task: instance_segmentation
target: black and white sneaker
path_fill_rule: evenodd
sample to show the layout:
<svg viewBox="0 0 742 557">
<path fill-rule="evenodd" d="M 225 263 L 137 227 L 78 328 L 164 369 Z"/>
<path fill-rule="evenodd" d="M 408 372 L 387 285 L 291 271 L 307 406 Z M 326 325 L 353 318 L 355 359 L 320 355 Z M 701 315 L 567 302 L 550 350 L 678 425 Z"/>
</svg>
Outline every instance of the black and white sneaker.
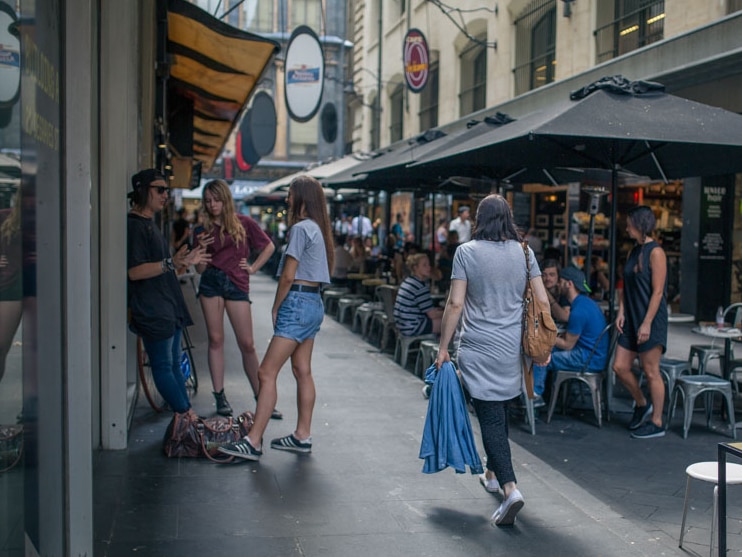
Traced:
<svg viewBox="0 0 742 557">
<path fill-rule="evenodd" d="M 298 440 L 292 433 L 290 435 L 272 440 L 270 445 L 273 449 L 305 454 L 307 453 L 311 453 L 312 449 L 312 441 L 310 437 L 303 441 Z"/>
<path fill-rule="evenodd" d="M 218 448 L 219 452 L 242 459 L 253 461 L 258 461 L 263 454 L 261 450 L 254 448 L 246 437 L 235 443 L 229 443 Z"/>
<path fill-rule="evenodd" d="M 628 426 L 628 430 L 635 430 L 642 426 L 651 416 L 653 411 L 653 406 L 650 402 L 644 406 L 636 406 L 631 420 Z"/>
<path fill-rule="evenodd" d="M 648 439 L 662 437 L 665 435 L 665 429 L 656 425 L 653 421 L 648 421 L 647 423 L 633 431 L 630 436 L 635 439 Z"/>
</svg>

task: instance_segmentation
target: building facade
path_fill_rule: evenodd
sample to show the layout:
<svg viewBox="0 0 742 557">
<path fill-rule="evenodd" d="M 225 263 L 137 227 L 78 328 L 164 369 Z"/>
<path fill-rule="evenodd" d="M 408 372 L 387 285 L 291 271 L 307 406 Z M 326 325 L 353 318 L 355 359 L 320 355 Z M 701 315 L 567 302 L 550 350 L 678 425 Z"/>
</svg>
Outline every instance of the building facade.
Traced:
<svg viewBox="0 0 742 557">
<path fill-rule="evenodd" d="M 664 84 L 667 93 L 742 113 L 742 65 L 739 52 L 742 45 L 742 4 L 737 0 L 717 1 L 611 0 L 514 0 L 486 4 L 470 1 L 452 3 L 418 0 L 355 1 L 352 5 L 353 23 L 352 99 L 348 141 L 355 150 L 379 149 L 418 135 L 431 128 L 453 129 L 497 110 L 517 118 L 549 106 L 576 90 L 605 76 L 622 75 L 632 80 L 650 80 Z M 702 184 L 724 187 L 729 205 L 739 206 L 741 182 L 733 176 L 719 179 L 693 178 L 667 184 L 645 183 L 618 196 L 619 210 L 639 201 L 653 207 L 670 265 L 670 296 L 674 309 L 712 320 L 717 305 L 742 299 L 740 256 L 742 252 L 740 214 L 731 210 L 720 224 L 719 236 L 724 238 L 723 255 L 712 274 L 723 287 L 714 293 L 703 293 L 698 271 L 704 256 L 699 250 L 706 224 L 700 212 Z M 544 240 L 564 248 L 564 264 L 581 263 L 585 241 L 586 197 L 577 182 L 557 193 L 550 191 L 533 194 L 522 227 L 535 227 Z M 406 87 L 403 53 L 405 34 L 415 28 L 425 36 L 429 53 L 428 81 L 420 93 Z M 409 212 L 420 214 L 422 209 L 409 207 Z M 426 216 L 425 223 L 435 220 Z"/>
</svg>

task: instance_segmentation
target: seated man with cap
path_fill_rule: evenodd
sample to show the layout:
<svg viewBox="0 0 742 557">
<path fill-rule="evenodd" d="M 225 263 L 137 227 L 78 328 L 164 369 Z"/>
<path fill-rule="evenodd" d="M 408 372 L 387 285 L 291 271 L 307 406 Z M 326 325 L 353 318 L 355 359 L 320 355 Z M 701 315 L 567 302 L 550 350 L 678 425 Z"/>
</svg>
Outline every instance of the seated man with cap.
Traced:
<svg viewBox="0 0 742 557">
<path fill-rule="evenodd" d="M 449 230 L 457 232 L 459 243 L 463 243 L 468 242 L 471 238 L 471 234 L 472 224 L 470 218 L 470 208 L 464 204 L 458 207 L 458 217 L 452 220 L 449 226 Z"/>
<path fill-rule="evenodd" d="M 584 273 L 575 267 L 568 267 L 561 270 L 559 279 L 561 291 L 569 300 L 571 307 L 565 333 L 557 337 L 550 363 L 545 366 L 534 365 L 534 391 L 537 396 L 534 402 L 534 406 L 543 406 L 543 396 L 549 371 L 562 370 L 578 371 L 582 369 L 602 332 L 606 325 L 605 317 L 596 302 L 587 295 L 590 291 L 587 285 Z M 600 341 L 586 371 L 601 372 L 605 367 L 609 344 L 607 334 Z"/>
</svg>

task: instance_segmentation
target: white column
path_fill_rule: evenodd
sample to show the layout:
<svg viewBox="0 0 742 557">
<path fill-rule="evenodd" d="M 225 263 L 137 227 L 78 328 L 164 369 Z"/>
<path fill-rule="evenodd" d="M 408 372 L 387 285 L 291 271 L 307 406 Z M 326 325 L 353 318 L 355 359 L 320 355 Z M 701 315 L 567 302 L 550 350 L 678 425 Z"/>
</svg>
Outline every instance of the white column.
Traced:
<svg viewBox="0 0 742 557">
<path fill-rule="evenodd" d="M 65 401 L 65 476 L 67 531 L 67 547 L 65 553 L 69 555 L 93 555 L 92 428 L 92 344 L 91 317 L 93 304 L 91 297 L 91 171 L 93 154 L 91 138 L 93 131 L 94 52 L 93 43 L 95 18 L 92 4 L 85 0 L 68 0 L 65 4 L 65 22 L 66 36 L 64 68 L 65 99 L 63 110 L 65 124 L 63 194 L 64 198 L 63 279 L 64 368 L 66 372 L 66 380 L 63 386 Z"/>
<path fill-rule="evenodd" d="M 138 111 L 138 2 L 131 0 L 113 2 L 100 1 L 100 92 L 100 136 L 99 219 L 100 225 L 98 265 L 100 292 L 100 350 L 101 444 L 104 449 L 124 449 L 127 445 L 129 405 L 132 400 L 133 384 L 128 378 L 127 355 L 130 336 L 127 326 L 126 238 L 127 190 L 130 176 L 136 171 L 139 132 Z"/>
</svg>

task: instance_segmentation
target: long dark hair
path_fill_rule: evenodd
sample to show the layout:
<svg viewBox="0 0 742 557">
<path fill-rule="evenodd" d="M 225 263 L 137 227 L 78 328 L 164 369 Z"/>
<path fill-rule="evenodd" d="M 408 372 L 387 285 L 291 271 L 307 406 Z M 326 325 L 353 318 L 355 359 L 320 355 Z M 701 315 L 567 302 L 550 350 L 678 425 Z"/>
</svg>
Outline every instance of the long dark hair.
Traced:
<svg viewBox="0 0 742 557">
<path fill-rule="evenodd" d="M 647 206 L 641 205 L 631 209 L 628 213 L 627 217 L 630 222 L 642 235 L 643 239 L 651 235 L 655 228 L 656 224 L 656 219 L 651 208 Z"/>
<path fill-rule="evenodd" d="M 334 262 L 334 249 L 332 235 L 332 229 L 327 209 L 327 203 L 323 189 L 319 182 L 311 176 L 302 175 L 293 179 L 290 184 L 289 189 L 292 198 L 288 218 L 289 227 L 305 218 L 309 218 L 317 223 L 323 235 L 329 270 L 332 274 Z"/>
<path fill-rule="evenodd" d="M 514 221 L 511 209 L 505 198 L 498 194 L 491 194 L 481 201 L 477 209 L 475 226 L 474 227 L 473 238 L 477 240 L 501 241 L 512 240 L 522 241 L 522 234 L 518 229 Z"/>
</svg>

